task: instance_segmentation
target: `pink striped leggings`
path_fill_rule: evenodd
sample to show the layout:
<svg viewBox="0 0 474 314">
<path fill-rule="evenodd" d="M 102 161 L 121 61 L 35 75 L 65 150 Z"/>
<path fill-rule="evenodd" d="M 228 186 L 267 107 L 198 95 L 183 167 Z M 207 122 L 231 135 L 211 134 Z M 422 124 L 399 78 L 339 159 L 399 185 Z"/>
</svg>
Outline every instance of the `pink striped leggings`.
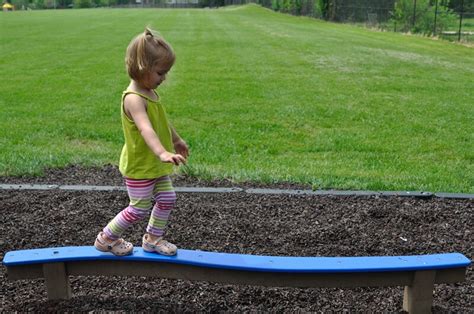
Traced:
<svg viewBox="0 0 474 314">
<path fill-rule="evenodd" d="M 156 179 L 135 179 L 125 178 L 125 182 L 130 200 L 130 204 L 115 217 L 108 224 L 103 230 L 107 237 L 114 240 L 119 238 L 122 233 L 131 225 L 149 215 L 153 198 L 156 204 L 153 207 L 146 231 L 150 234 L 160 237 L 164 235 L 164 230 L 166 226 L 170 213 L 174 206 L 176 201 L 176 195 L 169 176 L 164 176 Z"/>
</svg>

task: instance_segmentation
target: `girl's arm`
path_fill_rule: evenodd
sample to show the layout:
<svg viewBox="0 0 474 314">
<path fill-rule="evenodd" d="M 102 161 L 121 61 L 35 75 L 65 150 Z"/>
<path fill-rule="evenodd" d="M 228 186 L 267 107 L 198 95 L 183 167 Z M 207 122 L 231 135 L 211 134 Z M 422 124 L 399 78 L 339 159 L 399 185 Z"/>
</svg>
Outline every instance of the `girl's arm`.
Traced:
<svg viewBox="0 0 474 314">
<path fill-rule="evenodd" d="M 140 133 L 149 147 L 153 152 L 162 162 L 171 163 L 178 165 L 186 162 L 185 158 L 179 154 L 174 154 L 166 150 L 161 143 L 149 120 L 146 110 L 146 104 L 140 96 L 133 94 L 128 94 L 124 100 L 124 108 L 125 112 L 135 123 Z"/>
<path fill-rule="evenodd" d="M 177 141 L 182 140 L 178 133 L 176 131 L 173 125 L 170 124 L 171 133 L 172 135 L 172 139 L 173 143 L 175 142 L 179 142 Z"/>
<path fill-rule="evenodd" d="M 172 139 L 174 147 L 176 152 L 181 155 L 185 158 L 187 158 L 189 154 L 189 149 L 186 142 L 182 139 L 176 131 L 174 127 L 170 124 L 170 127 L 172 135 Z"/>
</svg>

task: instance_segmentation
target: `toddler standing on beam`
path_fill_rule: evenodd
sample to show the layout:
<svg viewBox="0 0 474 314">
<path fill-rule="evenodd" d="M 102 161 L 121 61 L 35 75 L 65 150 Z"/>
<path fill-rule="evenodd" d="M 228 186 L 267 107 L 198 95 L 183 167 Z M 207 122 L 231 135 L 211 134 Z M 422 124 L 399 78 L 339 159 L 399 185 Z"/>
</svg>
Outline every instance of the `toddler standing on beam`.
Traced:
<svg viewBox="0 0 474 314">
<path fill-rule="evenodd" d="M 142 242 L 142 246 L 145 251 L 168 255 L 176 255 L 177 247 L 173 244 L 163 239 L 167 222 L 176 200 L 176 195 L 169 176 L 173 171 L 173 165 L 177 166 L 185 163 L 189 153 L 188 147 L 168 121 L 165 110 L 155 89 L 165 80 L 167 74 L 175 62 L 175 54 L 167 42 L 150 29 L 146 28 L 145 32 L 135 37 L 129 44 L 126 54 L 126 67 L 131 80 L 127 89 L 123 92 L 121 106 L 121 118 L 125 140 L 120 159 L 120 171 L 124 177 L 130 201 L 129 205 L 110 221 L 97 236 L 95 243 L 96 249 L 121 256 L 131 254 L 134 246 L 120 237 L 129 226 L 149 215 L 149 221 Z M 154 207 L 151 200 L 155 201 Z"/>
</svg>

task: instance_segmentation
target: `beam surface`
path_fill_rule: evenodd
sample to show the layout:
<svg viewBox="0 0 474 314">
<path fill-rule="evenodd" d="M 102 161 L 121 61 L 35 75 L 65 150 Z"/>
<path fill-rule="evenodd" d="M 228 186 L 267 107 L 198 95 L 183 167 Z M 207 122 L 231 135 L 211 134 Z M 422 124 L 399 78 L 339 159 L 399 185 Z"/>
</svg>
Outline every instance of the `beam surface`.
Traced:
<svg viewBox="0 0 474 314">
<path fill-rule="evenodd" d="M 132 256 L 118 257 L 110 253 L 99 252 L 92 246 L 76 246 L 74 247 L 61 247 L 14 251 L 9 252 L 4 256 L 3 264 L 8 267 L 21 265 L 79 261 L 103 260 L 126 261 L 135 261 L 178 264 L 212 268 L 262 272 L 309 273 L 389 272 L 396 271 L 405 271 L 458 268 L 470 266 L 470 260 L 463 255 L 458 253 L 435 254 L 429 255 L 397 256 L 347 257 L 301 257 L 265 256 L 211 252 L 179 249 L 176 256 L 167 256 L 145 252 L 139 247 L 135 247 Z"/>
</svg>

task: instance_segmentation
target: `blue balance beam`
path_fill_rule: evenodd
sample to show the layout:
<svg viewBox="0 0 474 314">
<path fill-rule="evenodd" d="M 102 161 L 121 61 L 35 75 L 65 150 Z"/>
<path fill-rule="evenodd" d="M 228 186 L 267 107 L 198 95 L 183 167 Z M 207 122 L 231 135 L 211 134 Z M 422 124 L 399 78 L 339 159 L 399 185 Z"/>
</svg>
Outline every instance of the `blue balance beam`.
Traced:
<svg viewBox="0 0 474 314">
<path fill-rule="evenodd" d="M 31 264 L 82 261 L 106 260 L 125 261 L 136 261 L 162 263 L 170 263 L 215 268 L 235 270 L 267 272 L 312 273 L 371 272 L 381 272 L 442 269 L 464 267 L 470 266 L 470 260 L 460 253 L 405 256 L 342 257 L 299 257 L 265 256 L 198 251 L 179 249 L 176 256 L 166 256 L 144 251 L 140 247 L 135 247 L 132 255 L 121 257 L 117 257 L 110 253 L 104 253 L 97 250 L 92 246 L 81 246 L 79 247 L 64 247 L 23 250 L 9 252 L 4 256 L 3 264 L 7 267 L 11 266 Z"/>
<path fill-rule="evenodd" d="M 353 287 L 376 286 L 405 286 L 404 309 L 410 312 L 416 312 L 431 309 L 433 288 L 435 283 L 452 283 L 464 280 L 466 269 L 472 262 L 462 254 L 456 253 L 404 256 L 340 257 L 302 257 L 264 256 L 198 251 L 179 249 L 176 256 L 166 256 L 146 252 L 136 246 L 132 255 L 121 257 L 97 251 L 93 246 L 81 246 L 77 247 L 63 247 L 23 250 L 8 252 L 2 262 L 6 266 L 9 279 L 45 278 L 49 299 L 71 298 L 68 276 L 73 275 L 133 275 L 208 281 L 235 284 L 288 287 Z"/>
</svg>

